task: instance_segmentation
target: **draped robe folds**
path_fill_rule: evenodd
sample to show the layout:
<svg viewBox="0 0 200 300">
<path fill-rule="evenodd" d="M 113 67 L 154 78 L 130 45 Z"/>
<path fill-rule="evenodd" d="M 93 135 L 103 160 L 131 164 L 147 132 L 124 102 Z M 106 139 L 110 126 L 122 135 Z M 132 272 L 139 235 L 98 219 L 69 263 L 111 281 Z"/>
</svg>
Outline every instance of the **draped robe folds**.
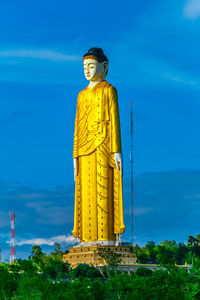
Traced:
<svg viewBox="0 0 200 300">
<path fill-rule="evenodd" d="M 78 95 L 75 125 L 74 142 L 73 157 L 78 159 L 78 175 L 76 176 L 74 222 L 73 236 L 79 238 L 81 242 L 104 241 L 116 241 L 116 234 L 122 234 L 125 228 L 123 218 L 122 180 L 120 170 L 117 169 L 114 159 L 114 153 L 121 152 L 120 123 L 119 119 L 118 98 L 116 89 L 106 81 L 102 81 L 92 88 L 87 87 L 82 91 Z"/>
</svg>

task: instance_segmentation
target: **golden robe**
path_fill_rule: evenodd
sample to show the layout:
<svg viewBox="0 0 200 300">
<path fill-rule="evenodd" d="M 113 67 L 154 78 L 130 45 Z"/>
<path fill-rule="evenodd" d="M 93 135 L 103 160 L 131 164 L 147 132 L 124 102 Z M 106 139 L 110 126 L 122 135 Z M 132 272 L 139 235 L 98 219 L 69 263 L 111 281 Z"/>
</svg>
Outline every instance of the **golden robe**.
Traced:
<svg viewBox="0 0 200 300">
<path fill-rule="evenodd" d="M 78 95 L 75 125 L 74 142 L 73 157 L 78 159 L 78 176 L 76 176 L 75 199 L 74 225 L 73 234 L 74 237 L 80 238 L 81 242 L 104 241 L 116 241 L 116 234 L 122 234 L 125 228 L 123 218 L 122 180 L 120 170 L 117 169 L 114 159 L 114 153 L 121 152 L 120 123 L 119 119 L 118 98 L 116 89 L 106 81 L 102 81 L 92 88 L 87 87 L 82 91 Z"/>
</svg>

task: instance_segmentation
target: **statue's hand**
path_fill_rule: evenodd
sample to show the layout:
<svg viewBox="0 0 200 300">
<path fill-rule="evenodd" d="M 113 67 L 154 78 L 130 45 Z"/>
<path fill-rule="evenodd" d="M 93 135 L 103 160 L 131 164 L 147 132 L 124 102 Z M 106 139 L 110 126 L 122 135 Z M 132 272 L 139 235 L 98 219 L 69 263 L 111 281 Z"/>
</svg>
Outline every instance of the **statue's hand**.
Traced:
<svg viewBox="0 0 200 300">
<path fill-rule="evenodd" d="M 121 172 L 121 176 L 123 176 L 123 171 L 122 158 L 122 154 L 120 153 L 114 153 L 114 157 L 116 166 L 119 171 L 120 168 Z"/>
<path fill-rule="evenodd" d="M 73 158 L 74 172 L 74 182 L 75 180 L 75 179 L 78 174 L 78 158 Z"/>
</svg>

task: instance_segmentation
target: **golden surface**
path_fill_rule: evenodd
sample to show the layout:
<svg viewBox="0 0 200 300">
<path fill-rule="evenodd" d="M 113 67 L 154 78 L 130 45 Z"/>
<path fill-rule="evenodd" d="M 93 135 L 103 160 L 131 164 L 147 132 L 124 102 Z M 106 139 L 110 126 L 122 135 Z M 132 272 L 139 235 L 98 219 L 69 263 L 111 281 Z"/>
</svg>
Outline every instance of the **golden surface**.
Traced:
<svg viewBox="0 0 200 300">
<path fill-rule="evenodd" d="M 120 234 L 124 232 L 122 190 L 122 180 L 120 170 L 117 170 L 114 159 L 114 153 L 121 152 L 120 126 L 118 105 L 117 92 L 115 88 L 106 81 L 102 81 L 92 88 L 86 88 L 78 94 L 77 107 L 75 126 L 73 157 L 78 159 L 78 176 L 76 176 L 75 203 L 74 223 L 73 236 L 79 238 L 83 242 L 110 240 L 116 240 L 116 234 Z"/>
<path fill-rule="evenodd" d="M 73 247 L 69 248 L 69 252 L 68 254 L 63 256 L 63 261 L 66 262 L 70 263 L 71 267 L 76 267 L 80 264 L 87 264 L 91 265 L 98 266 L 106 265 L 106 261 L 98 254 L 98 250 L 101 249 L 106 249 L 114 252 L 121 255 L 121 262 L 117 265 L 135 265 L 136 263 L 136 255 L 132 253 L 129 252 L 129 247 L 121 246 L 107 246 L 103 245 L 99 246 L 95 245 L 97 246 L 81 247 Z"/>
</svg>

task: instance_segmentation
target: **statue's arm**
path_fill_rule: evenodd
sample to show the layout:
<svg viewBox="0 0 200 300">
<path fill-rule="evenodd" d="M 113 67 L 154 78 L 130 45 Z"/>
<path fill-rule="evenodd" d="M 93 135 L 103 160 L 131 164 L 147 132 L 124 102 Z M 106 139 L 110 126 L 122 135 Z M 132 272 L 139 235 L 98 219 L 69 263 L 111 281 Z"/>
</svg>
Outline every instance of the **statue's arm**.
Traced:
<svg viewBox="0 0 200 300">
<path fill-rule="evenodd" d="M 113 87 L 111 87 L 110 91 L 111 107 L 110 111 L 111 121 L 111 152 L 114 153 L 114 157 L 116 166 L 119 171 L 120 168 L 121 172 L 121 177 L 123 174 L 123 170 L 122 155 L 121 144 L 120 125 L 119 109 L 118 104 L 118 97 L 117 90 Z"/>
<path fill-rule="evenodd" d="M 109 91 L 110 93 L 109 97 L 110 99 L 110 114 L 111 128 L 110 126 L 111 132 L 111 152 L 114 153 L 121 153 L 121 144 L 120 125 L 120 121 L 118 103 L 118 97 L 117 90 L 113 87 L 111 87 Z"/>
<path fill-rule="evenodd" d="M 78 158 L 76 157 L 77 158 L 73 158 L 74 173 L 74 182 L 75 180 L 75 179 L 78 174 Z"/>
<path fill-rule="evenodd" d="M 122 154 L 120 153 L 114 153 L 114 157 L 116 166 L 119 171 L 119 168 L 121 172 L 121 176 L 123 176 L 123 165 Z"/>
<path fill-rule="evenodd" d="M 78 174 L 78 148 L 77 143 L 78 135 L 77 137 L 78 131 L 78 123 L 77 125 L 78 121 L 79 107 L 79 95 L 77 101 L 76 116 L 75 120 L 74 137 L 73 154 L 73 158 L 74 174 L 74 181 L 75 179 L 75 178 Z"/>
</svg>

